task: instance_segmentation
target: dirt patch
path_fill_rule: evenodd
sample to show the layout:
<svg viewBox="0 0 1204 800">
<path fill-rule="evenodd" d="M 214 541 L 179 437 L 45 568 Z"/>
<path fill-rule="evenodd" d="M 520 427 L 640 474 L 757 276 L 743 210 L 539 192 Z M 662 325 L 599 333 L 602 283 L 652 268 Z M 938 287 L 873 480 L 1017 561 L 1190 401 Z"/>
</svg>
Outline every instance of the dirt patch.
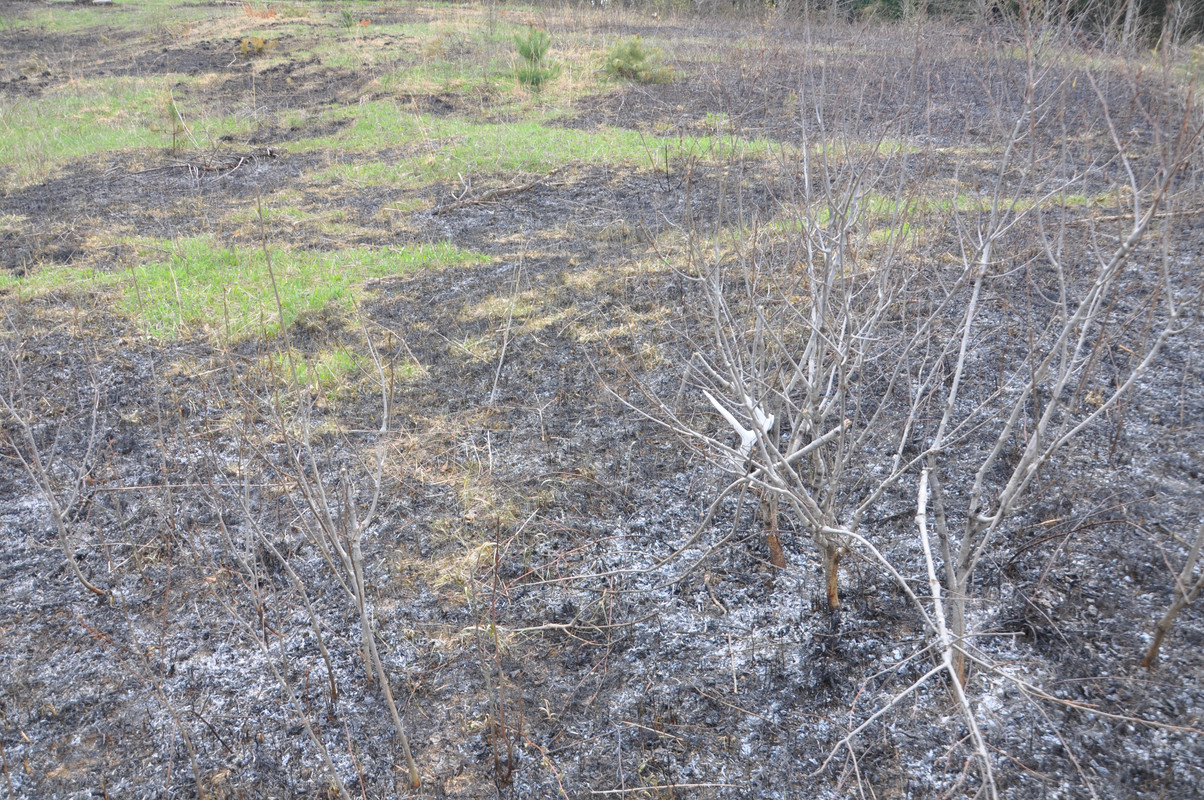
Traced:
<svg viewBox="0 0 1204 800">
<path fill-rule="evenodd" d="M 68 232 L 64 235 L 49 236 L 43 231 L 24 231 L 20 232 L 6 231 L 0 235 L 0 269 L 18 276 L 24 276 L 38 264 L 69 264 L 85 255 L 83 238 L 74 232 Z"/>
<path fill-rule="evenodd" d="M 148 43 L 146 32 L 105 27 L 86 33 L 54 33 L 28 29 L 0 32 L 0 90 L 35 97 L 46 89 L 74 79 L 111 75 L 150 75 L 166 73 L 191 74 L 228 71 L 241 68 L 236 64 L 231 64 L 234 47 L 233 42 L 205 42 L 186 47 Z"/>
<path fill-rule="evenodd" d="M 613 245 L 627 246 L 640 241 L 640 251 L 668 229 L 705 229 L 732 221 L 716 218 L 714 211 L 728 201 L 734 210 L 738 196 L 747 204 L 749 213 L 767 213 L 774 201 L 768 186 L 746 184 L 741 169 L 728 170 L 688 162 L 668 170 L 598 169 L 561 173 L 524 191 L 490 202 L 472 203 L 442 214 L 440 209 L 455 204 L 455 189 L 435 190 L 432 209 L 413 218 L 424 236 L 446 238 L 489 253 L 502 243 L 512 255 L 516 241 L 541 234 L 539 246 L 579 254 L 581 263 L 589 263 Z M 758 171 L 759 164 L 742 165 L 750 174 Z"/>
<path fill-rule="evenodd" d="M 862 135 L 872 130 L 887 138 L 941 145 L 963 140 L 967 133 L 989 147 L 1010 132 L 1009 124 L 1025 99 L 1013 89 L 1023 81 L 1021 65 L 1011 60 L 996 60 L 978 51 L 961 36 L 950 41 L 937 40 L 933 49 L 948 45 L 957 56 L 934 60 L 942 67 L 929 71 L 924 95 L 915 95 L 909 72 L 915 67 L 910 56 L 876 53 L 854 64 L 822 48 L 812 53 L 790 39 L 761 46 L 725 46 L 718 59 L 712 51 L 706 58 L 680 58 L 671 63 L 675 76 L 670 83 L 646 85 L 625 82 L 609 93 L 587 97 L 577 103 L 576 114 L 563 124 L 589 129 L 603 124 L 665 135 L 726 136 L 794 142 L 834 135 Z M 1105 107 L 1128 128 L 1145 136 L 1148 145 L 1154 138 L 1140 109 L 1125 101 L 1129 87 L 1107 84 L 1097 88 L 1082 74 L 1056 71 L 1045 76 L 1034 102 L 1042 106 L 1056 95 L 1062 111 L 1077 126 L 1103 117 Z M 1109 146 L 1106 131 L 1097 127 L 1095 148 Z M 1146 100 L 1156 105 L 1162 102 L 1151 81 Z M 816 118 L 816 108 L 823 108 L 822 118 Z M 1056 136 L 1045 143 L 1057 144 Z"/>
<path fill-rule="evenodd" d="M 448 115 L 460 110 L 464 102 L 462 98 L 449 94 L 431 94 L 423 95 L 407 93 L 397 95 L 397 102 L 401 105 L 408 106 L 421 113 L 439 115 Z"/>
<path fill-rule="evenodd" d="M 0 213 L 17 213 L 28 219 L 29 230 L 20 235 L 37 238 L 52 228 L 60 241 L 82 242 L 97 234 L 120 234 L 169 238 L 214 230 L 228 211 L 245 208 L 249 200 L 295 183 L 299 177 L 327 159 L 316 154 L 282 155 L 270 148 L 156 156 L 152 161 L 137 153 L 111 157 L 104 165 L 75 165 L 49 181 L 11 192 L 0 201 Z M 72 250 L 72 258 L 81 255 L 78 247 Z"/>
<path fill-rule="evenodd" d="M 33 76 L 22 74 L 8 80 L 0 81 L 0 90 L 7 94 L 17 96 L 38 97 L 47 86 L 53 85 L 51 81 L 52 73 L 48 70 L 44 70 L 39 73 L 35 73 Z"/>
<path fill-rule="evenodd" d="M 249 60 L 238 56 L 238 40 L 204 41 L 188 46 L 167 46 L 128 56 L 117 56 L 100 62 L 97 66 L 98 74 L 108 74 L 122 76 L 144 76 L 162 74 L 202 75 L 211 73 L 244 72 L 251 70 L 254 64 Z"/>
<path fill-rule="evenodd" d="M 220 140 L 233 146 L 241 143 L 258 146 L 269 146 L 299 139 L 331 136 L 351 124 L 354 120 L 346 119 L 336 119 L 317 123 L 294 124 L 286 128 L 269 123 L 260 126 L 242 141 L 242 137 L 231 135 L 224 136 Z"/>
<path fill-rule="evenodd" d="M 285 188 L 297 188 L 305 197 L 302 209 L 343 212 L 346 223 L 363 231 L 342 245 L 375 244 L 409 240 L 450 240 L 465 248 L 513 255 L 521 248 L 516 237 L 531 236 L 543 248 L 578 254 L 577 263 L 586 264 L 606 253 L 641 251 L 668 229 L 707 228 L 724 222 L 714 216 L 714 208 L 743 204 L 748 213 L 768 214 L 775 202 L 772 188 L 752 179 L 773 166 L 750 163 L 724 169 L 686 160 L 665 170 L 613 169 L 567 170 L 499 200 L 467 203 L 444 214 L 443 207 L 455 204 L 464 187 L 437 187 L 421 192 L 428 207 L 413 213 L 388 212 L 391 205 L 414 198 L 411 191 L 345 186 L 338 182 L 313 187 L 304 176 L 333 162 L 327 153 L 282 153 L 263 143 L 255 147 L 201 152 L 161 153 L 149 159 L 140 154 L 113 155 L 104 165 L 74 164 L 49 181 L 14 191 L 0 201 L 0 213 L 21 214 L 27 221 L 25 230 L 14 233 L 7 268 L 18 271 L 41 261 L 64 263 L 93 254 L 110 260 L 110 250 L 88 253 L 88 241 L 101 234 L 166 238 L 195 235 L 224 226 L 222 220 L 231 212 L 245 212 L 251 202 Z M 346 121 L 324 127 L 262 128 L 247 140 L 249 145 L 336 132 Z M 328 233 L 301 227 L 289 229 L 291 242 L 332 243 Z M 405 154 L 374 153 L 373 159 L 387 162 Z M 226 224 L 227 235 L 236 235 L 237 226 Z M 258 226 L 248 242 L 258 241 Z M 354 156 L 337 160 L 354 164 Z"/>
<path fill-rule="evenodd" d="M 316 57 L 303 60 L 292 60 L 263 69 L 246 68 L 238 76 L 227 79 L 217 87 L 202 94 L 202 100 L 235 108 L 252 101 L 260 112 L 276 113 L 290 109 L 307 108 L 319 109 L 325 106 L 356 101 L 370 80 L 362 71 L 324 67 Z"/>
</svg>

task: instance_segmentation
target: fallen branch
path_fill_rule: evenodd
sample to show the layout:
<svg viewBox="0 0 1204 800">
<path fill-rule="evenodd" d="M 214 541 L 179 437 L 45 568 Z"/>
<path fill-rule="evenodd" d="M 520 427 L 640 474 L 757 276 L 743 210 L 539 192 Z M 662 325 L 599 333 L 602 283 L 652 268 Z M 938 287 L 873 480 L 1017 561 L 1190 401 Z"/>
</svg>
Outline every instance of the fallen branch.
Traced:
<svg viewBox="0 0 1204 800">
<path fill-rule="evenodd" d="M 557 167 L 546 174 L 526 184 L 505 186 L 487 191 L 475 197 L 459 199 L 452 203 L 436 207 L 431 213 L 435 215 L 440 215 L 472 205 L 488 203 L 499 198 L 527 191 L 532 189 L 560 172 L 565 167 Z"/>
<path fill-rule="evenodd" d="M 244 154 L 228 154 L 224 156 L 210 159 L 206 162 L 174 159 L 169 163 L 163 165 L 129 173 L 131 175 L 142 175 L 178 169 L 185 169 L 195 177 L 199 177 L 200 173 L 216 173 L 223 175 L 230 173 L 249 163 L 257 163 L 263 160 L 279 158 L 279 152 L 271 147 L 265 147 L 256 151 Z"/>
<path fill-rule="evenodd" d="M 607 790 L 591 790 L 590 796 L 610 796 L 630 794 L 641 792 L 651 792 L 666 789 L 674 790 L 679 789 L 708 788 L 740 788 L 738 784 L 722 783 L 691 783 L 689 784 L 666 784 L 662 786 L 641 786 L 628 788 Z"/>
<path fill-rule="evenodd" d="M 1068 224 L 1081 224 L 1119 221 L 1136 219 L 1135 215 L 1131 212 L 1127 213 L 1104 216 L 1091 216 L 1070 220 Z M 1173 210 L 1163 210 L 1152 215 L 1151 219 L 1160 219 L 1193 216 L 1204 214 L 1204 207 L 1191 209 Z"/>
</svg>

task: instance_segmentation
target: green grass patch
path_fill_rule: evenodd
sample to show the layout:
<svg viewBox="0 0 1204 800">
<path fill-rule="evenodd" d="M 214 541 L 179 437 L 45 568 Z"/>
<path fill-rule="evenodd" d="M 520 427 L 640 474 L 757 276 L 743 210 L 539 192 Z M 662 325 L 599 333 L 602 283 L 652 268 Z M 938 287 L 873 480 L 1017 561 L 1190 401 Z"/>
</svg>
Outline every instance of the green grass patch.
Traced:
<svg viewBox="0 0 1204 800">
<path fill-rule="evenodd" d="M 487 257 L 459 249 L 447 243 L 384 249 L 355 248 L 330 252 L 272 250 L 270 262 L 261 249 L 241 250 L 219 246 L 207 236 L 175 242 L 169 257 L 135 267 L 129 272 L 122 305 L 151 336 L 173 338 L 200 330 L 230 342 L 254 336 L 273 336 L 283 328 L 288 328 L 302 314 L 319 311 L 332 304 L 352 306 L 364 280 L 417 270 L 485 261 Z"/>
<path fill-rule="evenodd" d="M 952 195 L 936 195 L 898 199 L 894 196 L 878 193 L 867 193 L 857 209 L 858 226 L 864 230 L 864 242 L 876 250 L 893 243 L 908 247 L 918 244 L 929 230 L 944 227 L 949 217 L 959 214 L 972 216 L 989 212 L 991 196 L 965 192 Z M 759 226 L 759 231 L 776 236 L 790 236 L 807 233 L 811 228 L 826 228 L 832 224 L 832 210 L 824 204 L 817 204 L 810 210 L 785 211 L 768 223 Z M 1112 191 L 1093 195 L 1070 193 L 1049 197 L 1043 204 L 1046 209 L 1108 208 L 1115 204 L 1117 198 Z M 1037 203 L 1039 197 L 1024 197 L 1014 200 L 1006 197 L 1003 203 L 1005 213 L 1018 214 L 1028 211 Z M 728 233 L 737 239 L 751 235 L 750 228 L 738 228 Z"/>
<path fill-rule="evenodd" d="M 222 135 L 249 131 L 251 122 L 232 117 L 209 118 L 177 100 L 178 119 L 171 111 L 170 95 L 163 80 L 134 77 L 107 77 L 73 82 L 53 89 L 38 98 L 12 98 L 0 106 L 0 162 L 13 168 L 7 180 L 17 186 L 45 178 L 53 168 L 71 160 L 98 153 L 144 148 L 169 148 L 180 142 L 182 120 L 200 147 L 213 147 Z"/>
<path fill-rule="evenodd" d="M 502 124 L 469 122 L 460 119 L 413 113 L 390 102 L 376 102 L 330 112 L 330 117 L 351 117 L 355 121 L 334 136 L 290 142 L 290 149 L 304 150 L 334 148 L 343 151 L 375 152 L 410 146 L 421 153 L 381 163 L 363 162 L 333 166 L 315 178 L 344 178 L 368 184 L 389 183 L 413 188 L 470 175 L 508 175 L 516 173 L 540 173 L 568 165 L 619 165 L 664 169 L 666 157 L 671 165 L 690 158 L 721 161 L 736 155 L 757 156 L 769 153 L 770 144 L 729 136 L 675 137 L 648 136 L 632 130 L 609 127 L 591 131 L 549 126 L 540 118 Z"/>
<path fill-rule="evenodd" d="M 299 206 L 300 200 L 294 198 L 295 192 L 282 192 L 272 198 L 273 208 L 263 208 L 263 221 L 265 228 L 269 231 L 268 238 L 274 240 L 281 236 L 289 237 L 295 231 L 308 229 L 315 233 L 330 237 L 341 237 L 372 233 L 351 221 L 346 210 L 341 208 L 327 208 L 317 209 Z M 258 211 L 253 208 L 232 211 L 224 220 L 231 225 L 232 229 L 258 237 L 260 230 L 260 219 Z M 297 205 L 283 205 L 283 203 L 297 203 Z"/>
<path fill-rule="evenodd" d="M 294 385 L 307 387 L 317 395 L 331 401 L 352 394 L 360 379 L 367 376 L 376 379 L 378 375 L 376 364 L 370 355 L 345 346 L 321 348 L 315 353 L 307 354 L 295 348 L 280 350 L 265 357 L 270 360 L 270 368 L 283 380 Z M 383 365 L 389 381 L 401 381 L 410 380 L 424 373 L 416 363 L 408 361 Z"/>
<path fill-rule="evenodd" d="M 353 248 L 328 252 L 272 248 L 270 264 L 262 249 L 242 249 L 221 246 L 208 236 L 175 241 L 143 240 L 137 243 L 144 255 L 144 262 L 125 271 L 101 272 L 94 269 L 68 266 L 45 266 L 24 279 L 0 272 L 0 291 L 26 297 L 61 291 L 118 291 L 118 306 L 137 321 L 143 332 L 158 338 L 178 338 L 202 332 L 226 343 L 257 336 L 273 336 L 281 330 L 281 309 L 285 329 L 303 315 L 315 314 L 332 306 L 352 308 L 368 278 L 402 274 L 416 270 L 486 262 L 488 257 L 444 243 L 392 248 Z"/>
<path fill-rule="evenodd" d="M 210 20 L 220 15 L 243 14 L 240 8 L 224 8 L 201 4 L 184 5 L 174 0 L 125 0 L 109 6 L 79 5 L 68 2 L 56 2 L 33 4 L 21 9 L 19 14 L 13 13 L 0 14 L 0 30 L 11 28 L 32 28 L 50 32 L 69 32 L 100 27 L 139 32 L 151 37 L 165 33 L 168 27 Z"/>
<path fill-rule="evenodd" d="M 460 63 L 449 60 L 432 59 L 399 68 L 385 73 L 378 78 L 378 83 L 384 91 L 399 94 L 456 94 L 469 96 L 484 94 L 505 96 L 512 89 L 513 71 L 507 63 L 500 59 Z"/>
<path fill-rule="evenodd" d="M 349 376 L 371 367 L 372 363 L 370 359 L 344 347 L 321 350 L 309 357 L 295 349 L 276 352 L 271 357 L 277 370 L 288 377 L 295 368 L 297 383 L 318 387 L 325 390 L 335 389 L 347 383 Z"/>
<path fill-rule="evenodd" d="M 120 274 L 100 272 L 90 267 L 80 267 L 68 265 L 45 265 L 33 271 L 28 276 L 20 277 L 4 271 L 0 271 L 0 293 L 12 294 L 20 298 L 38 297 L 53 292 L 95 291 L 116 285 L 120 280 Z"/>
</svg>

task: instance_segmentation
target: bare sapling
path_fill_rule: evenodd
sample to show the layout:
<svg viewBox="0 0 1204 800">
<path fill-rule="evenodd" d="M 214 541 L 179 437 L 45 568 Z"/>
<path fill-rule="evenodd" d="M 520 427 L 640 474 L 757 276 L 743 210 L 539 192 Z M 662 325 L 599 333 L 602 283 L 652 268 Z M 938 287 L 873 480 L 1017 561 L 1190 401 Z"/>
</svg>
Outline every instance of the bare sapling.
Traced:
<svg viewBox="0 0 1204 800">
<path fill-rule="evenodd" d="M 264 484 L 275 486 L 294 514 L 294 524 L 321 555 L 338 586 L 355 607 L 359 630 L 359 649 L 367 684 L 377 686 L 388 709 L 408 787 L 417 790 L 422 781 L 377 639 L 377 620 L 372 597 L 373 587 L 364 555 L 364 536 L 378 521 L 377 512 L 384 494 L 386 461 L 391 439 L 390 423 L 392 382 L 368 331 L 362 328 L 380 395 L 381 418 L 366 475 L 353 467 L 330 468 L 315 447 L 313 416 L 315 399 L 292 350 L 285 351 L 289 391 L 262 399 L 254 388 L 248 390 L 248 419 L 265 419 L 279 448 L 268 449 L 260 436 L 246 429 L 239 438 L 242 483 L 210 484 L 210 502 L 220 509 L 232 501 L 239 505 L 250 540 L 240 548 L 223 521 L 221 525 L 230 552 L 238 563 L 250 596 L 258 599 L 255 551 L 267 554 L 285 572 L 294 595 L 301 600 L 327 670 L 332 708 L 340 693 L 324 635 L 324 627 L 302 576 L 276 544 L 279 535 L 265 519 L 251 488 L 251 472 L 264 476 Z M 298 708 L 284 649 L 278 648 L 279 665 L 273 657 L 268 637 L 256 635 L 254 620 L 241 610 L 238 598 L 216 597 L 238 625 L 257 642 L 294 708 Z M 323 740 L 305 713 L 300 714 L 304 729 L 321 754 L 340 797 L 348 796 Z M 288 328 L 276 285 L 271 252 L 267 247 L 261 206 L 259 210 L 263 250 L 282 328 Z"/>
<path fill-rule="evenodd" d="M 71 530 L 73 509 L 84 499 L 97 445 L 97 427 L 100 414 L 101 393 L 98 382 L 94 379 L 86 406 L 80 409 L 87 426 L 83 455 L 68 465 L 58 455 L 63 422 L 56 428 L 49 442 L 44 442 L 35 431 L 37 413 L 31 408 L 19 356 L 10 353 L 8 358 L 9 376 L 5 389 L 0 392 L 0 409 L 6 412 L 16 430 L 16 436 L 7 435 L 9 450 L 15 454 L 25 472 L 34 483 L 47 505 L 66 561 L 79 583 L 87 590 L 100 597 L 106 597 L 106 591 L 84 575 L 76 556 L 76 545 Z"/>
<path fill-rule="evenodd" d="M 851 521 L 845 518 L 849 469 L 855 469 L 884 422 L 890 393 L 879 397 L 877 409 L 867 403 L 875 394 L 862 378 L 886 362 L 874 345 L 890 327 L 909 284 L 901 236 L 896 236 L 871 260 L 865 257 L 863 235 L 867 219 L 889 206 L 890 227 L 901 233 L 911 224 L 916 204 L 909 187 L 890 170 L 905 174 L 911 155 L 893 151 L 887 140 L 890 124 L 880 125 L 871 136 L 859 138 L 826 128 L 824 109 L 815 108 L 802 117 L 800 146 L 779 164 L 780 173 L 799 176 L 779 221 L 771 228 L 751 222 L 746 233 L 726 242 L 719 233 L 707 244 L 691 238 L 691 279 L 703 300 L 701 324 L 711 341 L 696 340 L 685 380 L 724 421 L 717 434 L 702 417 L 677 412 L 681 405 L 652 398 L 659 418 L 715 461 L 731 478 L 711 510 L 730 495 L 743 499 L 749 488 L 764 498 L 771 562 L 785 566 L 775 518 L 784 513 L 808 532 L 823 565 L 825 599 L 832 611 L 840 607 L 839 567 L 863 514 L 904 473 L 900 463 Z M 899 382 L 906 359 L 898 359 L 891 383 Z M 908 348 L 915 349 L 921 337 L 914 334 Z M 736 441 L 728 442 L 723 431 L 735 432 Z M 903 430 L 913 427 L 917 408 Z"/>
<path fill-rule="evenodd" d="M 292 564 L 273 524 L 279 517 L 271 517 L 254 487 L 274 485 L 263 478 L 280 474 L 271 455 L 263 449 L 259 435 L 250 425 L 233 429 L 233 442 L 239 468 L 233 471 L 237 477 L 229 483 L 218 478 L 225 470 L 213 470 L 208 480 L 198 484 L 214 514 L 221 536 L 221 550 L 206 552 L 201 541 L 193 549 L 204 572 L 212 576 L 207 581 L 211 595 L 240 632 L 257 647 L 288 702 L 284 706 L 299 721 L 313 747 L 320 756 L 329 782 L 329 793 L 345 800 L 352 798 L 337 769 L 327 743 L 311 716 L 308 699 L 303 703 L 290 676 L 295 671 L 288 659 L 288 649 L 273 630 L 277 625 L 269 620 L 269 608 L 275 604 L 270 594 L 273 583 L 266 567 L 269 562 L 285 574 L 293 598 L 304 608 L 315 643 L 327 671 L 330 717 L 335 715 L 340 692 L 326 638 L 328 628 L 311 599 L 313 588 Z M 259 398 L 252 393 L 241 398 L 244 408 L 225 408 L 230 414 L 240 411 L 246 420 L 260 419 Z M 244 536 L 238 536 L 226 522 L 229 512 L 236 508 Z M 228 454 L 212 446 L 206 456 L 212 464 L 227 463 Z M 212 391 L 216 405 L 228 401 L 223 392 Z M 211 446 L 218 444 L 213 438 L 206 439 Z"/>
<path fill-rule="evenodd" d="M 240 580 L 236 584 L 236 593 L 232 596 L 225 596 L 217 588 L 215 580 L 211 585 L 213 597 L 245 636 L 256 644 L 273 676 L 284 692 L 288 708 L 294 711 L 310 741 L 320 755 L 334 794 L 342 800 L 351 800 L 351 796 L 339 774 L 328 747 L 304 708 L 289 677 L 290 671 L 285 647 L 281 646 L 273 653 L 271 639 L 263 619 L 265 604 L 258 587 L 261 578 L 255 565 L 248 559 L 234 555 L 234 560 L 238 563 Z M 224 523 L 220 524 L 232 554 L 237 554 L 239 550 Z M 300 593 L 305 599 L 310 618 L 317 627 L 317 618 L 302 585 Z M 247 613 L 240 607 L 249 601 L 254 613 Z M 290 577 L 299 585 L 300 581 L 295 572 L 289 568 Z M 319 632 L 318 642 L 325 657 L 326 652 Z M 335 692 L 332 687 L 332 703 Z"/>
<path fill-rule="evenodd" d="M 389 385 L 382 358 L 368 342 L 382 391 L 382 420 L 367 476 L 353 475 L 352 469 L 329 469 L 315 447 L 312 418 L 314 399 L 294 364 L 289 396 L 260 399 L 252 391 L 244 401 L 256 407 L 247 409 L 246 417 L 266 419 L 280 448 L 272 451 L 263 445 L 262 434 L 242 429 L 237 438 L 240 466 L 237 480 L 230 482 L 210 481 L 206 487 L 209 503 L 219 512 L 236 507 L 245 539 L 240 542 L 224 521 L 224 513 L 215 514 L 225 542 L 225 557 L 233 560 L 241 589 L 223 594 L 214 586 L 214 596 L 237 626 L 257 644 L 309 737 L 321 755 L 334 788 L 341 797 L 350 797 L 336 770 L 326 742 L 298 701 L 284 647 L 274 647 L 273 637 L 264 636 L 260 619 L 266 606 L 259 585 L 271 585 L 258 561 L 265 559 L 286 576 L 291 595 L 300 602 L 326 670 L 332 714 L 341 694 L 327 641 L 329 626 L 322 618 L 311 596 L 317 589 L 290 561 L 292 551 L 281 544 L 278 515 L 269 515 L 253 485 L 275 486 L 292 512 L 294 524 L 321 555 L 338 589 L 354 606 L 359 627 L 358 648 L 367 684 L 378 687 L 389 713 L 408 787 L 418 789 L 421 779 L 377 639 L 377 620 L 371 595 L 374 591 L 364 555 L 364 537 L 375 522 L 385 482 L 384 470 L 389 444 Z M 217 462 L 224 457 L 215 451 L 210 457 Z"/>
<path fill-rule="evenodd" d="M 364 330 L 381 390 L 381 421 L 366 491 L 366 501 L 360 501 L 360 490 L 346 470 L 342 470 L 334 482 L 325 476 L 314 451 L 310 411 L 312 401 L 303 387 L 299 389 L 300 401 L 297 414 L 290 420 L 278 415 L 277 422 L 287 448 L 292 477 L 303 501 L 301 518 L 310 540 L 317 548 L 356 607 L 360 622 L 361 648 L 368 683 L 378 683 L 390 713 L 411 788 L 419 788 L 421 780 L 376 639 L 376 622 L 363 555 L 363 541 L 366 532 L 375 521 L 384 486 L 384 470 L 389 442 L 390 384 L 380 355 L 372 345 L 370 336 Z"/>
<path fill-rule="evenodd" d="M 722 496 L 750 486 L 780 498 L 811 536 L 820 555 L 830 607 L 838 607 L 838 566 L 849 541 L 897 485 L 921 466 L 930 471 L 935 525 L 946 562 L 954 636 L 964 638 L 963 606 L 974 567 L 1046 462 L 1069 441 L 1109 412 L 1155 361 L 1166 341 L 1184 328 L 1176 298 L 1184 294 L 1168 271 L 1142 312 L 1157 313 L 1157 325 L 1136 342 L 1119 341 L 1133 332 L 1132 319 L 1121 320 L 1111 311 L 1129 283 L 1124 271 L 1148 233 L 1198 138 L 1191 128 L 1171 129 L 1172 151 L 1144 181 L 1110 118 L 1110 97 L 1097 90 L 1112 156 L 1068 171 L 1047 169 L 1043 152 L 1065 90 L 1081 76 L 1056 72 L 1056 56 L 1030 40 L 1021 105 L 999 150 L 994 177 L 972 205 L 959 197 L 924 201 L 907 177 L 921 159 L 902 149 L 883 155 L 885 138 L 832 141 L 815 109 L 816 137 L 804 117 L 797 164 L 781 165 L 801 175 L 788 238 L 753 226 L 725 250 L 717 235 L 710 254 L 695 245 L 693 280 L 704 302 L 704 325 L 714 341 L 695 350 L 686 379 L 725 422 L 718 433 L 657 400 L 658 417 L 712 456 L 732 478 Z M 1127 226 L 1111 248 L 1095 236 L 1086 255 L 1068 246 L 1070 194 L 1107 169 L 1126 177 L 1112 194 L 1128 198 Z M 946 224 L 950 238 L 920 254 L 905 233 L 910 226 Z M 1011 292 L 1016 275 L 1023 275 L 1043 305 L 1018 318 Z M 1100 347 L 1119 345 L 1134 356 L 1117 372 L 1104 376 Z M 943 488 L 955 471 L 964 508 L 950 510 Z M 937 274 L 917 267 L 917 255 L 961 265 Z M 949 455 L 973 438 L 981 452 L 950 462 Z M 865 229 L 873 225 L 886 242 L 866 243 Z M 1020 229 L 1037 229 L 1036 241 L 1020 242 Z M 1024 246 L 1027 262 L 1017 271 L 1015 247 Z M 986 360 L 991 347 L 1003 349 L 1001 364 Z M 919 208 L 946 206 L 944 219 Z M 964 521 L 961 532 L 949 528 L 954 514 Z M 722 428 L 735 432 L 738 443 L 724 441 Z M 1109 387 L 1083 397 L 1105 377 Z"/>
<path fill-rule="evenodd" d="M 965 262 L 972 286 L 959 326 L 960 336 L 938 426 L 923 458 L 931 474 L 937 526 L 951 599 L 950 626 L 960 643 L 954 659 L 964 683 L 966 669 L 967 607 L 974 570 L 1055 453 L 1115 409 L 1125 395 L 1148 373 L 1170 338 L 1185 331 L 1198 312 L 1199 275 L 1175 273 L 1164 248 L 1148 247 L 1146 259 L 1134 269 L 1154 275 L 1143 297 L 1129 296 L 1135 280 L 1127 271 L 1144 240 L 1174 236 L 1175 224 L 1155 224 L 1174 193 L 1180 171 L 1190 163 L 1201 141 L 1190 103 L 1180 119 L 1155 119 L 1147 112 L 1144 117 L 1158 151 L 1143 180 L 1135 143 L 1120 136 L 1111 101 L 1088 72 L 1101 112 L 1106 139 L 1114 150 L 1105 164 L 1123 177 L 1111 190 L 1118 197 L 1127 197 L 1128 209 L 1115 217 L 1122 225 L 1106 245 L 1096 236 L 1084 260 L 1068 244 L 1069 219 L 1062 211 L 1069 185 L 1056 186 L 1027 211 L 1017 211 L 1016 198 L 1002 199 L 1003 169 L 973 259 Z M 1000 317 L 982 303 L 990 282 L 1001 275 L 997 264 L 1008 256 L 995 251 L 1008 229 L 1022 223 L 1037 226 L 1040 254 L 1027 268 L 1034 293 L 1042 291 L 1034 275 L 1038 263 L 1048 277 L 1039 303 L 1047 308 L 1040 315 L 1030 306 L 1025 327 L 1017 331 L 1026 340 L 999 384 L 1002 390 L 991 404 L 990 439 L 970 481 L 959 481 L 961 531 L 950 528 L 949 493 L 942 491 L 942 477 L 966 467 L 948 459 L 951 443 L 979 424 L 971 414 L 959 420 L 957 407 L 967 399 L 967 384 L 975 382 L 973 343 L 987 336 Z M 1031 142 L 1037 141 L 1043 106 L 1030 98 L 1012 139 L 1015 144 L 1028 137 L 1025 172 L 1036 172 L 1041 154 Z M 1042 77 L 1035 65 L 1038 48 L 1030 38 L 1029 99 Z M 1136 82 L 1132 87 L 1134 105 L 1148 102 Z M 1123 360 L 1104 359 L 1109 350 L 1125 353 Z M 1135 307 L 1122 316 L 1118 309 L 1126 301 Z M 1196 307 L 1184 308 L 1194 298 Z"/>
</svg>

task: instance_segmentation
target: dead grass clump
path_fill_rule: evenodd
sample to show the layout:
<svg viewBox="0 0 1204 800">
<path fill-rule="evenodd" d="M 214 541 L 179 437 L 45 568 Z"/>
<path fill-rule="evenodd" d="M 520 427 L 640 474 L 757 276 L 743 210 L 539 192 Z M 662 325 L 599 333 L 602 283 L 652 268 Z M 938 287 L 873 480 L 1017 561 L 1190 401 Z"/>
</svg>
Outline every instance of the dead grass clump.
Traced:
<svg viewBox="0 0 1204 800">
<path fill-rule="evenodd" d="M 242 56 L 255 57 L 265 55 L 273 51 L 278 45 L 277 41 L 258 36 L 249 36 L 244 38 L 239 42 L 238 51 Z"/>
<path fill-rule="evenodd" d="M 276 19 L 279 15 L 277 10 L 274 5 L 256 6 L 254 3 L 248 2 L 243 4 L 243 13 L 248 17 L 255 19 Z"/>
</svg>

